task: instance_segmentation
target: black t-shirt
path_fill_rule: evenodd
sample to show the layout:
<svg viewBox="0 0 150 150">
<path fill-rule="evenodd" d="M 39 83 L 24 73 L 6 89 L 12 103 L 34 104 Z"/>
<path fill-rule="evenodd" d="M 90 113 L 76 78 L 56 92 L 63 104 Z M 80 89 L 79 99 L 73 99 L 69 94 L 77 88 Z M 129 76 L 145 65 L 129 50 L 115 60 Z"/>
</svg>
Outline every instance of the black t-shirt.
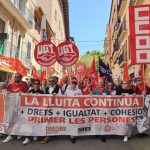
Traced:
<svg viewBox="0 0 150 150">
<path fill-rule="evenodd" d="M 29 93 L 35 93 L 44 94 L 44 91 L 43 91 L 39 89 L 35 91 L 35 89 L 31 89 L 30 91 L 29 89 Z"/>
<path fill-rule="evenodd" d="M 116 88 L 116 95 L 120 95 L 124 93 L 133 94 L 133 89 L 132 88 L 128 89 L 123 89 L 121 86 L 120 88 Z"/>
</svg>

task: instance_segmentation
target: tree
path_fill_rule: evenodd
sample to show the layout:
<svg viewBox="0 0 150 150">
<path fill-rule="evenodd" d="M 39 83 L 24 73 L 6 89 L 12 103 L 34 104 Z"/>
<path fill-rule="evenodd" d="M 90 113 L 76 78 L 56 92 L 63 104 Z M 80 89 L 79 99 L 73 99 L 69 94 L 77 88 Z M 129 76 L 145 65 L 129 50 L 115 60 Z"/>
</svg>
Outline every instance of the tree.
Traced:
<svg viewBox="0 0 150 150">
<path fill-rule="evenodd" d="M 101 51 L 97 50 L 92 50 L 94 51 L 87 51 L 84 55 L 80 56 L 77 62 L 78 63 L 83 62 L 81 63 L 85 63 L 86 67 L 90 67 L 93 59 L 95 55 L 96 65 L 96 70 L 98 71 L 99 68 L 98 67 L 99 63 L 98 65 L 99 62 L 98 61 L 99 56 L 105 63 L 105 56 Z"/>
</svg>

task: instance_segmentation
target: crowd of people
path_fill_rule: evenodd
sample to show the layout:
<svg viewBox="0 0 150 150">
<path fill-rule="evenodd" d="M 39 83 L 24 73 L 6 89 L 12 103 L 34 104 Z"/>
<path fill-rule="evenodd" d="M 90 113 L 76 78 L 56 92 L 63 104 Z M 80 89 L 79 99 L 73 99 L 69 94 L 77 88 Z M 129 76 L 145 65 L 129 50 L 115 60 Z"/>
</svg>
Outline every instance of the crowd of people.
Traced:
<svg viewBox="0 0 150 150">
<path fill-rule="evenodd" d="M 114 96 L 116 95 L 135 94 L 139 94 L 137 95 L 144 94 L 150 94 L 150 88 L 145 85 L 142 78 L 140 76 L 136 78 L 136 82 L 132 85 L 130 81 L 122 80 L 124 81 L 118 81 L 114 84 L 113 82 L 107 82 L 104 77 L 100 77 L 98 80 L 97 85 L 93 85 L 91 79 L 87 77 L 83 80 L 79 81 L 74 77 L 70 77 L 70 79 L 66 76 L 63 77 L 63 83 L 59 84 L 59 79 L 57 76 L 53 76 L 48 79 L 46 79 L 42 80 L 42 84 L 39 79 L 31 79 L 26 82 L 22 80 L 22 75 L 18 73 L 16 73 L 14 78 L 14 82 L 10 84 L 7 82 L 1 82 L 0 85 L 0 92 L 3 93 L 7 92 L 14 93 L 33 93 L 55 95 L 64 95 L 68 96 L 85 95 L 110 95 Z M 8 135 L 4 141 L 3 139 L 3 143 L 6 143 L 12 140 L 13 140 L 14 136 L 10 135 Z M 27 144 L 31 142 L 31 137 L 25 137 L 25 139 L 22 144 Z M 42 141 L 43 144 L 47 143 L 50 139 L 50 137 L 44 137 Z M 76 138 L 74 136 L 70 136 L 71 142 L 74 143 L 76 142 Z M 104 136 L 100 136 L 102 141 L 104 142 L 106 140 Z M 124 136 L 124 141 L 128 141 L 128 136 Z M 22 137 L 18 136 L 17 138 L 18 140 Z M 37 140 L 37 136 L 32 139 Z"/>
</svg>

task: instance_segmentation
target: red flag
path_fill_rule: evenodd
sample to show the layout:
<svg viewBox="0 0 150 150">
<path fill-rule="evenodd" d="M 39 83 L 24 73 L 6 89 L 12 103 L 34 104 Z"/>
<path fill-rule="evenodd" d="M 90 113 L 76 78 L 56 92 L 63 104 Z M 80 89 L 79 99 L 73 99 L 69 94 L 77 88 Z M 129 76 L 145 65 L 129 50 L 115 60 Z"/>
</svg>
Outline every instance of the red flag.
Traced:
<svg viewBox="0 0 150 150">
<path fill-rule="evenodd" d="M 34 65 L 33 68 L 33 77 L 34 79 L 38 79 L 41 80 L 41 79 L 40 75 Z"/>
<path fill-rule="evenodd" d="M 143 79 L 143 76 L 142 65 L 140 65 L 138 73 L 138 77 L 139 77 Z"/>
<path fill-rule="evenodd" d="M 130 79 L 128 72 L 128 68 L 127 63 L 124 63 L 124 69 L 123 80 L 127 81 L 131 80 Z"/>
<path fill-rule="evenodd" d="M 89 73 L 89 76 L 92 81 L 92 82 L 94 86 L 97 84 L 97 78 L 96 67 L 95 58 L 94 56 L 92 63 Z"/>
<path fill-rule="evenodd" d="M 42 80 L 46 78 L 46 70 L 43 70 L 42 73 Z"/>
</svg>

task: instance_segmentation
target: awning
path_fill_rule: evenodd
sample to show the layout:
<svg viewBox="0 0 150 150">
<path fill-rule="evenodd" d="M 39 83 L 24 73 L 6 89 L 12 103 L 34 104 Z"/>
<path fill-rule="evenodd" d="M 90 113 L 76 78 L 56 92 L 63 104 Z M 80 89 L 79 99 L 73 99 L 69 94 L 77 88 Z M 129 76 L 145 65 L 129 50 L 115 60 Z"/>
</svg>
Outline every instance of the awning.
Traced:
<svg viewBox="0 0 150 150">
<path fill-rule="evenodd" d="M 19 73 L 23 75 L 24 76 L 28 75 L 27 74 L 27 72 L 24 66 L 19 59 L 12 58 L 6 57 L 2 55 L 0 55 L 0 70 L 14 73 L 18 72 Z"/>
</svg>

